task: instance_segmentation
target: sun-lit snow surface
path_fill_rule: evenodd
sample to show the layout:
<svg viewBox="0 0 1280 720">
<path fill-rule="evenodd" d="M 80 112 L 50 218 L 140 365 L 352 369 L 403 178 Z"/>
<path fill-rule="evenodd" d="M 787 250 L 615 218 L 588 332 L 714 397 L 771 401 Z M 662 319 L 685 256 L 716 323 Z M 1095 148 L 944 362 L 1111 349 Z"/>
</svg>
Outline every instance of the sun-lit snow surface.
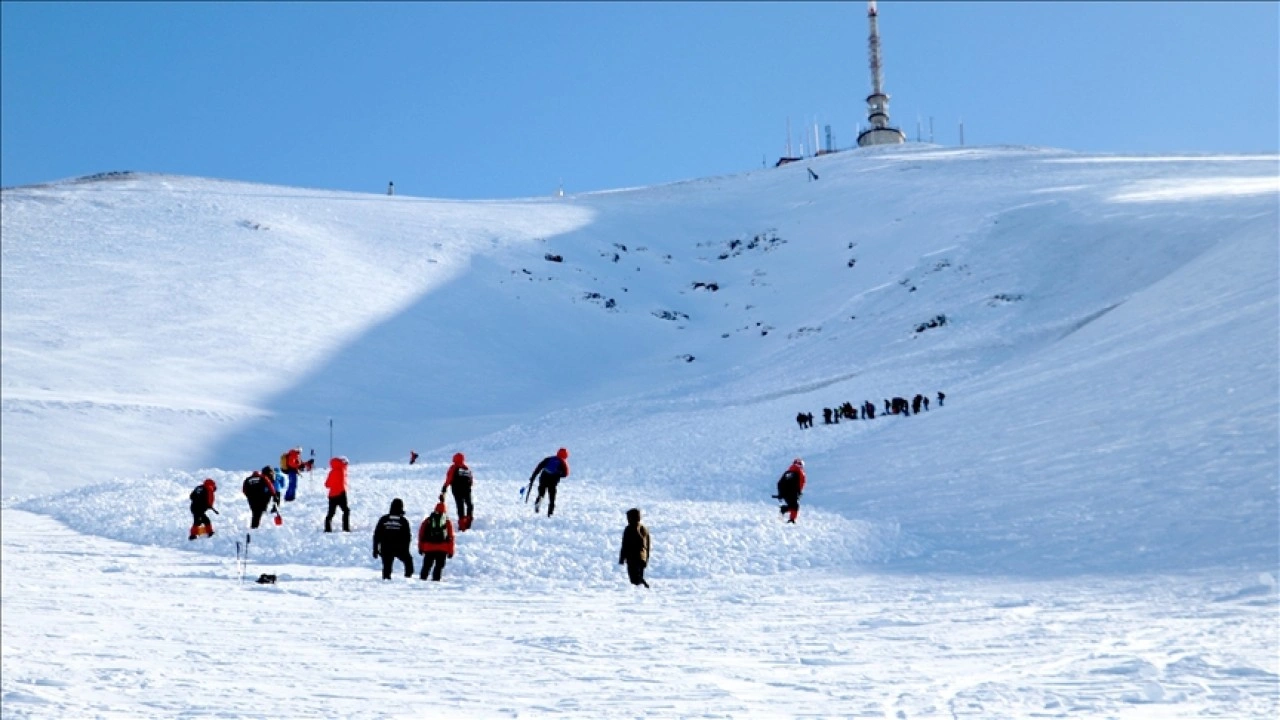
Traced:
<svg viewBox="0 0 1280 720">
<path fill-rule="evenodd" d="M 841 153 L 801 166 L 639 189 L 548 199 L 462 203 L 133 174 L 4 191 L 2 256 L 4 559 L 4 716 L 466 716 L 1268 717 L 1280 710 L 1278 423 L 1280 383 L 1277 157 L 1097 157 L 1027 148 L 943 149 L 924 146 Z M 369 553 L 371 526 L 394 496 L 405 498 L 415 525 L 435 498 L 448 456 L 461 448 L 477 469 L 477 518 L 440 586 L 380 587 Z M 282 510 L 286 523 L 253 534 L 254 569 L 280 574 L 276 588 L 234 585 L 235 542 L 248 520 L 238 482 L 293 444 L 327 457 L 331 417 L 335 452 L 350 456 L 354 533 L 324 535 L 320 469 Z M 655 541 L 649 597 L 633 598 L 615 561 L 625 508 L 642 506 Z M 536 461 L 564 444 L 573 451 L 556 518 L 534 517 L 518 495 Z M 822 425 L 821 408 L 922 392 L 933 402 L 927 414 Z M 799 526 L 782 526 L 768 495 L 792 456 L 805 456 L 811 477 Z M 186 493 L 206 475 L 220 484 L 216 537 L 188 544 Z M 261 678 L 284 657 L 301 692 L 243 679 L 246 661 Z M 817 427 L 799 431 L 796 412 L 815 412 Z M 429 655 L 440 648 L 454 656 L 443 672 Z"/>
</svg>

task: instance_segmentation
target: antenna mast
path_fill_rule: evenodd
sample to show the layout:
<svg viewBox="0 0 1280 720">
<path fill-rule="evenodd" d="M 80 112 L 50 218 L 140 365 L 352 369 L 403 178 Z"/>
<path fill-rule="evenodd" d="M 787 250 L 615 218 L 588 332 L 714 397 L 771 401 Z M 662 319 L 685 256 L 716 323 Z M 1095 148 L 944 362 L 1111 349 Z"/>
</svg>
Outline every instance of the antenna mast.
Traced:
<svg viewBox="0 0 1280 720">
<path fill-rule="evenodd" d="M 872 94 L 865 99 L 868 105 L 868 117 L 871 127 L 859 135 L 857 142 L 860 147 L 887 144 L 900 144 L 905 142 L 905 135 L 898 129 L 890 126 L 888 111 L 889 96 L 883 92 L 883 77 L 876 0 L 869 0 L 868 6 L 870 66 L 872 83 Z"/>
</svg>

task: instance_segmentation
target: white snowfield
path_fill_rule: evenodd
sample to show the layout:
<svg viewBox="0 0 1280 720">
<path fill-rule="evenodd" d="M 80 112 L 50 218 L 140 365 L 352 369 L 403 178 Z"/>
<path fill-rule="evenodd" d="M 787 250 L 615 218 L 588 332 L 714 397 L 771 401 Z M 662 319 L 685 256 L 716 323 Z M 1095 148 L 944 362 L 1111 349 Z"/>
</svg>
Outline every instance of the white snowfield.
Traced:
<svg viewBox="0 0 1280 720">
<path fill-rule="evenodd" d="M 868 717 L 887 718 L 1276 718 L 1280 713 L 1280 164 L 1278 156 L 1096 156 L 1036 148 L 911 146 L 851 151 L 744 175 L 557 198 L 464 203 L 125 172 L 6 190 L 0 196 L 0 480 L 3 484 L 0 709 L 4 718 Z M 370 533 L 394 497 L 403 499 L 415 529 L 436 500 L 451 455 L 461 450 L 476 473 L 475 518 L 439 583 L 381 575 Z M 247 569 L 237 567 L 249 517 L 240 481 L 294 445 L 317 462 L 275 524 L 252 531 Z M 653 538 L 648 590 L 631 586 L 617 558 L 627 508 L 640 507 Z M 561 446 L 572 453 L 553 516 L 536 515 L 520 494 L 537 462 Z M 349 456 L 352 532 L 322 532 L 331 454 Z M 786 525 L 770 495 L 791 458 L 804 457 L 809 477 L 797 525 Z M 207 476 L 218 483 L 215 536 L 189 542 L 188 492 Z M 823 409 L 870 401 L 877 417 L 823 424 Z M 912 417 L 885 415 L 885 400 L 922 394 L 931 404 Z"/>
</svg>

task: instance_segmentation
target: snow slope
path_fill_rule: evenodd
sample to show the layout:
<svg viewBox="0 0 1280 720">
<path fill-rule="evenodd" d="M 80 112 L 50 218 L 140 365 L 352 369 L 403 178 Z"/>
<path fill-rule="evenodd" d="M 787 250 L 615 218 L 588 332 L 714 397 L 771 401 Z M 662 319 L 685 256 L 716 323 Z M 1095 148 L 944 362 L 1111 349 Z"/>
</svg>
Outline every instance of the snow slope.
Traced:
<svg viewBox="0 0 1280 720">
<path fill-rule="evenodd" d="M 429 716 L 434 707 L 466 716 L 581 716 L 1266 717 L 1280 709 L 1276 574 L 1280 569 L 1280 210 L 1276 156 L 1096 157 L 1046 149 L 906 147 L 845 152 L 774 170 L 582 196 L 479 202 L 360 195 L 171 176 L 116 174 L 2 192 L 0 477 L 4 496 L 4 715 Z M 380 587 L 368 553 L 370 528 L 392 497 L 404 498 L 415 523 L 431 505 L 453 451 L 465 450 L 477 473 L 477 517 L 438 589 Z M 275 589 L 233 584 L 235 539 L 248 520 L 238 481 L 294 444 L 328 456 L 332 420 L 333 452 L 351 457 L 354 533 L 324 536 L 320 471 L 282 511 L 286 524 L 254 533 L 255 561 L 282 574 Z M 254 611 L 266 597 L 298 630 L 270 635 L 306 686 L 336 688 L 301 703 L 237 686 L 236 658 L 254 655 Z M 641 506 L 655 538 L 652 597 L 630 598 L 614 559 L 626 507 Z M 555 518 L 535 518 L 517 494 L 535 463 L 562 445 L 573 453 Z M 925 414 L 821 424 L 822 408 L 922 393 L 934 403 Z M 768 497 L 778 474 L 798 454 L 811 473 L 799 525 L 782 526 Z M 188 544 L 186 492 L 206 475 L 220 483 L 218 536 Z M 101 617 L 121 645 L 101 652 L 69 642 L 66 627 Z M 414 683 L 437 672 L 414 654 L 436 641 L 458 657 L 437 688 Z M 40 558 L 46 544 L 89 572 L 73 590 Z M 212 618 L 228 637 L 193 655 L 198 631 L 180 626 L 194 612 Z M 204 674 L 222 688 L 223 706 L 185 696 Z M 422 592 L 438 593 L 441 620 L 412 622 Z M 386 688 L 406 688 L 409 705 L 370 709 Z M 65 587 L 75 601 L 56 609 L 40 602 L 45 587 Z M 359 618 L 350 634 L 327 638 L 334 617 Z M 796 427 L 799 411 L 817 415 L 814 429 Z M 81 679 L 63 685 L 55 668 L 70 667 Z M 130 671 L 104 672 L 118 656 Z M 155 693 L 128 691 L 140 677 Z"/>
</svg>

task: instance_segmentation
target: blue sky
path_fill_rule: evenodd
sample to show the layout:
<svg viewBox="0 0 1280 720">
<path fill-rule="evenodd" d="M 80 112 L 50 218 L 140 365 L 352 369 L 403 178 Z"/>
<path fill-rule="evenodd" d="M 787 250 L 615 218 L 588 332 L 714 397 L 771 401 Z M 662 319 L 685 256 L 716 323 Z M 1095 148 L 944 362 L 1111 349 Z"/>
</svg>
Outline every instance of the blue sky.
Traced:
<svg viewBox="0 0 1280 720">
<path fill-rule="evenodd" d="M 831 124 L 837 147 L 852 145 L 868 91 L 865 3 L 2 3 L 0 11 L 0 185 L 11 186 L 114 170 L 174 173 L 296 186 L 382 192 L 391 179 L 401 194 L 453 198 L 496 198 L 551 194 L 562 179 L 567 192 L 638 186 L 750 170 L 772 162 L 786 150 L 788 118 L 798 148 L 803 125 Z M 1276 152 L 1280 143 L 1280 7 L 1275 3 L 896 3 L 879 5 L 892 120 L 914 141 L 918 124 L 940 144 L 957 145 L 961 118 L 967 145 L 1020 144 L 1102 152 Z"/>
</svg>

